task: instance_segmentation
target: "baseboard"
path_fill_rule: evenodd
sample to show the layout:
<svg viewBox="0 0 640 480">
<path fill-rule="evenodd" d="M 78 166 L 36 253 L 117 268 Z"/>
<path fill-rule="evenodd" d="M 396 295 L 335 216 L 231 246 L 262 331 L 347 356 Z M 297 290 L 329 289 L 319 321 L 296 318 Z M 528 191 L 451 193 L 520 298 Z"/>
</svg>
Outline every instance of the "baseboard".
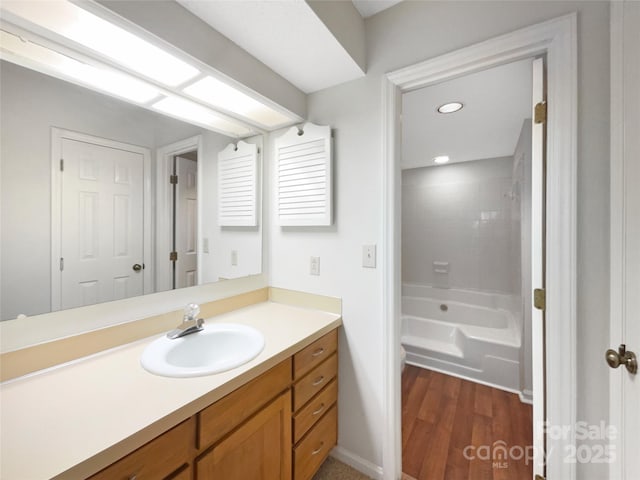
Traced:
<svg viewBox="0 0 640 480">
<path fill-rule="evenodd" d="M 524 390 L 519 393 L 520 400 L 523 404 L 524 403 L 532 405 L 533 403 L 533 392 L 530 390 Z"/>
<path fill-rule="evenodd" d="M 523 397 L 523 392 L 503 386 L 492 383 L 454 372 L 453 372 L 433 366 L 424 366 L 426 365 L 407 359 L 406 364 L 425 369 L 448 375 L 479 384 L 518 395 L 521 401 L 524 403 L 532 404 L 532 399 L 531 395 Z"/>
<path fill-rule="evenodd" d="M 383 471 L 382 467 L 378 466 L 340 446 L 335 446 L 331 452 L 330 455 L 336 459 L 344 463 L 375 480 L 383 480 Z"/>
</svg>

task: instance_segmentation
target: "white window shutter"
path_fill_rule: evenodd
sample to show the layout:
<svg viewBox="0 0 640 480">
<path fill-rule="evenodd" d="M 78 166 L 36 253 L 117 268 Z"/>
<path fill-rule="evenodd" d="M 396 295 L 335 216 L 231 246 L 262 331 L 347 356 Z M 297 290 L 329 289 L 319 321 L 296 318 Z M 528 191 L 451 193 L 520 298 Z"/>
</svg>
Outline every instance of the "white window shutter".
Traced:
<svg viewBox="0 0 640 480">
<path fill-rule="evenodd" d="M 240 141 L 236 145 L 230 144 L 218 154 L 218 226 L 257 226 L 258 194 L 258 150 L 256 145 Z"/>
<path fill-rule="evenodd" d="M 332 224 L 332 147 L 330 126 L 321 126 L 307 123 L 300 129 L 293 127 L 275 141 L 277 164 L 277 209 L 280 226 L 326 226 Z"/>
</svg>

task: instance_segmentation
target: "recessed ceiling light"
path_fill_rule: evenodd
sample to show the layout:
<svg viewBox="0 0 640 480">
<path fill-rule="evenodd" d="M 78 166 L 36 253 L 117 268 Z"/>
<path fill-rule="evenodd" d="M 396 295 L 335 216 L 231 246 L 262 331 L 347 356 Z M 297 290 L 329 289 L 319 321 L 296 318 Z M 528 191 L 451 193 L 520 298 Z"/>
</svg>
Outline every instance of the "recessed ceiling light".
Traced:
<svg viewBox="0 0 640 480">
<path fill-rule="evenodd" d="M 460 102 L 450 102 L 442 105 L 438 107 L 437 111 L 440 113 L 445 114 L 457 112 L 463 108 L 463 104 Z"/>
<path fill-rule="evenodd" d="M 443 164 L 449 162 L 449 156 L 437 156 L 433 158 L 434 163 L 439 164 Z"/>
</svg>

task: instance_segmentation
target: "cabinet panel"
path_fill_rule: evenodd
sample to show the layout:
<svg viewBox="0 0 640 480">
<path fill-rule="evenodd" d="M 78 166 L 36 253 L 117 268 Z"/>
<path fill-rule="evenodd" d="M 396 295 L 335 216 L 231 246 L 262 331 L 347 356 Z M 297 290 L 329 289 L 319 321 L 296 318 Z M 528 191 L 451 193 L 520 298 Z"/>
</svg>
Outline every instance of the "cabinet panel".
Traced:
<svg viewBox="0 0 640 480">
<path fill-rule="evenodd" d="M 218 441 L 281 392 L 289 387 L 291 380 L 291 359 L 289 358 L 247 384 L 234 391 L 199 413 L 199 421 L 198 448 L 204 448 Z"/>
<path fill-rule="evenodd" d="M 294 372 L 293 376 L 295 381 L 299 379 L 316 366 L 323 362 L 330 355 L 337 350 L 337 330 L 333 330 L 294 355 L 293 359 L 294 365 L 293 364 Z"/>
<path fill-rule="evenodd" d="M 196 471 L 198 479 L 250 480 L 291 480 L 291 429 L 290 392 L 287 391 L 243 424 L 225 439 L 216 445 L 197 460 Z"/>
<path fill-rule="evenodd" d="M 138 480 L 156 480 L 165 478 L 185 464 L 192 458 L 195 448 L 195 416 L 191 418 L 156 438 L 110 466 L 92 476 L 89 480 L 128 480 L 134 477 Z"/>
<path fill-rule="evenodd" d="M 337 406 L 334 405 L 299 444 L 294 451 L 294 476 L 295 480 L 308 480 L 313 476 L 330 451 L 337 442 Z"/>
<path fill-rule="evenodd" d="M 319 365 L 294 385 L 293 391 L 294 395 L 293 399 L 294 403 L 293 411 L 297 411 L 309 401 L 312 397 L 323 389 L 337 374 L 337 354 L 334 354 L 323 363 Z"/>
<path fill-rule="evenodd" d="M 294 444 L 298 442 L 304 435 L 337 401 L 337 396 L 338 384 L 337 380 L 333 380 L 328 386 L 315 397 L 303 408 L 294 416 L 293 423 Z"/>
</svg>

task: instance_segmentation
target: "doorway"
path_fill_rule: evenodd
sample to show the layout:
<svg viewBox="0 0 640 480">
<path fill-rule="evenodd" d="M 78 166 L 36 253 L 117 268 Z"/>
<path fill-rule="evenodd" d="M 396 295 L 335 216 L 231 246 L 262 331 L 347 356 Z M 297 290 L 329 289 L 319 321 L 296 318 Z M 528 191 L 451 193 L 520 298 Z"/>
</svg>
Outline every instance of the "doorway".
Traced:
<svg viewBox="0 0 640 480">
<path fill-rule="evenodd" d="M 198 135 L 161 147 L 157 150 L 156 209 L 156 248 L 155 255 L 156 277 L 156 292 L 200 284 L 202 272 L 199 240 L 202 222 L 201 193 L 203 148 L 202 136 Z"/>
<path fill-rule="evenodd" d="M 402 376 L 402 419 L 403 473 L 418 480 L 444 478 L 489 478 L 520 479 L 533 477 L 533 452 L 532 309 L 530 291 L 539 279 L 533 277 L 532 264 L 542 271 L 542 244 L 536 243 L 536 251 L 532 251 L 532 200 L 544 197 L 541 192 L 532 194 L 532 173 L 532 166 L 542 170 L 542 139 L 534 135 L 532 94 L 534 87 L 543 86 L 542 59 L 527 58 L 469 74 L 402 94 L 401 219 L 402 226 L 401 345 L 407 361 Z M 534 236 L 542 238 L 542 222 L 536 222 Z M 534 70 L 541 80 L 534 83 Z"/>
<path fill-rule="evenodd" d="M 576 172 L 576 86 L 577 82 L 576 15 L 572 14 L 498 37 L 470 47 L 388 74 L 384 86 L 384 106 L 385 196 L 383 261 L 385 329 L 385 379 L 386 441 L 383 447 L 383 468 L 385 480 L 401 478 L 401 470 L 400 325 L 401 308 L 400 231 L 400 105 L 402 93 L 489 68 L 525 58 L 546 55 L 549 60 L 547 69 L 549 114 L 548 123 L 547 179 L 546 206 L 547 247 L 544 279 L 547 293 L 545 312 L 548 327 L 544 333 L 545 348 L 544 359 L 545 363 L 564 366 L 548 372 L 544 401 L 548 407 L 545 420 L 547 426 L 574 426 L 576 422 L 576 349 L 575 246 L 576 198 L 575 186 Z M 575 479 L 575 466 L 559 454 L 547 458 L 546 475 L 550 478 Z M 575 446 L 575 439 L 568 436 L 545 437 L 544 424 L 535 424 L 534 431 L 545 438 L 547 451 L 566 452 Z"/>
<path fill-rule="evenodd" d="M 171 177 L 172 197 L 172 252 L 170 256 L 173 289 L 193 286 L 197 285 L 197 274 L 198 202 L 197 178 L 198 170 L 198 153 L 196 149 L 173 157 L 173 173 Z"/>
</svg>

